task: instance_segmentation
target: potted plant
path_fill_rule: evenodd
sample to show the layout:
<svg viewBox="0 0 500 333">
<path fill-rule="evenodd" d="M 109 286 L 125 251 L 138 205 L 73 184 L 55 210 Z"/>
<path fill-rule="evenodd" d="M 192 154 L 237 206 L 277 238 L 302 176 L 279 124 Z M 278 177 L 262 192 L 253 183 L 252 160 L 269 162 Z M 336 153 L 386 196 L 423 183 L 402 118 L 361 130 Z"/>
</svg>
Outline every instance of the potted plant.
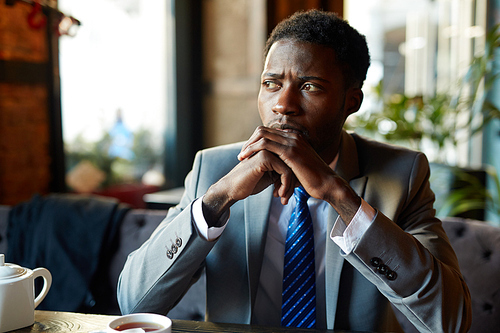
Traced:
<svg viewBox="0 0 500 333">
<path fill-rule="evenodd" d="M 499 200 L 500 187 L 496 170 L 489 167 L 479 170 L 457 166 L 452 153 L 460 143 L 481 132 L 492 119 L 500 119 L 500 109 L 487 98 L 490 91 L 498 76 L 495 66 L 495 54 L 500 45 L 500 25 L 496 25 L 487 33 L 484 53 L 473 58 L 466 74 L 449 93 L 413 97 L 397 94 L 389 96 L 383 96 L 381 82 L 375 91 L 378 97 L 380 108 L 352 117 L 346 126 L 366 135 L 389 142 L 397 143 L 426 153 L 431 161 L 431 184 L 436 193 L 448 195 L 437 195 L 436 206 L 440 215 L 460 215 L 481 219 L 482 216 L 466 214 L 487 208 L 494 209 L 496 216 L 500 217 Z M 485 187 L 486 174 L 494 185 Z"/>
</svg>

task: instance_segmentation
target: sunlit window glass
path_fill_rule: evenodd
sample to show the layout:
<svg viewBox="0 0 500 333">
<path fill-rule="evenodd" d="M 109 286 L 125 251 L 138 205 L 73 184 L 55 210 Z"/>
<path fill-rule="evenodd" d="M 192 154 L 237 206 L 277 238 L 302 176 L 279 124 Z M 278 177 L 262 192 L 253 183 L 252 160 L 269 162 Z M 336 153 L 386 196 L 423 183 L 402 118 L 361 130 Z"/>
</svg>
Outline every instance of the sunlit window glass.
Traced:
<svg viewBox="0 0 500 333">
<path fill-rule="evenodd" d="M 168 1 L 154 0 L 90 0 L 86 1 L 60 0 L 59 7 L 62 11 L 78 19 L 81 24 L 76 31 L 60 37 L 60 64 L 63 131 L 67 167 L 66 183 L 73 192 L 111 194 L 127 191 L 146 192 L 156 190 L 163 185 L 162 166 L 164 133 L 166 118 L 166 84 L 167 64 L 165 55 L 168 41 L 166 34 Z"/>
</svg>

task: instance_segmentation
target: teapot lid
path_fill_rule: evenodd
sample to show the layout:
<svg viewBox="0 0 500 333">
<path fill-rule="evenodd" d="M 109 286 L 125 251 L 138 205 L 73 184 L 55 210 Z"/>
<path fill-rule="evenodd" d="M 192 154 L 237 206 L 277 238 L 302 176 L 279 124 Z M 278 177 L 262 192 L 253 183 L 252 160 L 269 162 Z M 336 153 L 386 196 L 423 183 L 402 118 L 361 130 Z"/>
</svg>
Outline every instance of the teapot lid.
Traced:
<svg viewBox="0 0 500 333">
<path fill-rule="evenodd" d="M 0 279 L 10 278 L 14 278 L 23 275 L 26 271 L 26 269 L 19 266 L 18 265 L 8 264 L 5 263 L 5 258 L 4 254 L 0 254 Z"/>
</svg>

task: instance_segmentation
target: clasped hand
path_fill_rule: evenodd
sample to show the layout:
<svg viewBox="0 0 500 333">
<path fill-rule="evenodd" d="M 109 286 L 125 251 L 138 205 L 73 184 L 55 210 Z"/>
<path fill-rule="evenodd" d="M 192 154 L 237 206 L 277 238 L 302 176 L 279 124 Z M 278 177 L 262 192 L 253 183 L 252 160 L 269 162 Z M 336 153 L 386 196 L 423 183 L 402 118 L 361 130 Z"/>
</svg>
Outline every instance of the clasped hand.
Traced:
<svg viewBox="0 0 500 333">
<path fill-rule="evenodd" d="M 311 196 L 328 202 L 341 214 L 339 202 L 346 198 L 346 193 L 356 200 L 355 205 L 359 206 L 359 199 L 349 186 L 346 181 L 339 177 L 319 155 L 307 141 L 301 133 L 259 126 L 243 146 L 238 158 L 241 162 L 210 188 L 205 195 L 203 201 L 203 206 L 205 217 L 209 226 L 217 226 L 220 217 L 232 204 L 249 196 L 260 192 L 270 185 L 274 186 L 273 195 L 281 198 L 282 204 L 287 204 L 289 199 L 292 195 L 295 187 L 302 185 Z"/>
<path fill-rule="evenodd" d="M 273 196 L 280 197 L 283 204 L 287 204 L 296 187 L 302 185 L 311 196 L 320 199 L 325 199 L 324 184 L 325 179 L 336 176 L 334 172 L 316 152 L 307 141 L 302 133 L 270 128 L 262 126 L 257 128 L 251 137 L 243 146 L 238 158 L 242 164 L 248 164 L 252 174 L 255 178 L 249 175 L 247 190 L 251 189 L 253 181 L 257 180 L 257 185 L 251 192 L 241 193 L 246 196 L 257 193 L 271 184 L 274 185 Z"/>
</svg>

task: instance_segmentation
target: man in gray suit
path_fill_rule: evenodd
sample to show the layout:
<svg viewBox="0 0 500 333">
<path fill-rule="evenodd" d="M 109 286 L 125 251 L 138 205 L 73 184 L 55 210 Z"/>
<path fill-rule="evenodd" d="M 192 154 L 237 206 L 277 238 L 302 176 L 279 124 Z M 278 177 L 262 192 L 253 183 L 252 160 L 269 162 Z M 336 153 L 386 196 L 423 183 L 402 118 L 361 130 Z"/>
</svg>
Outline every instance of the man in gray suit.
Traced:
<svg viewBox="0 0 500 333">
<path fill-rule="evenodd" d="M 282 289 L 285 242 L 289 220 L 295 205 L 294 189 L 300 185 L 311 197 L 308 202 L 314 233 L 315 296 L 313 300 L 315 317 L 310 327 L 376 331 L 401 331 L 390 304 L 396 307 L 422 332 L 466 332 L 470 324 L 471 316 L 469 291 L 462 278 L 456 257 L 433 207 L 434 195 L 430 189 L 428 161 L 422 153 L 375 142 L 342 130 L 346 118 L 359 109 L 363 96 L 361 89 L 370 61 L 365 38 L 344 21 L 331 13 L 311 11 L 296 14 L 278 25 L 267 41 L 258 105 L 262 123 L 247 142 L 203 150 L 196 155 L 193 167 L 185 182 L 186 189 L 179 205 L 169 211 L 167 217 L 143 246 L 129 256 L 120 278 L 118 296 L 122 312 L 154 312 L 167 314 L 205 269 L 207 282 L 207 321 L 280 326 L 282 313 Z"/>
</svg>

